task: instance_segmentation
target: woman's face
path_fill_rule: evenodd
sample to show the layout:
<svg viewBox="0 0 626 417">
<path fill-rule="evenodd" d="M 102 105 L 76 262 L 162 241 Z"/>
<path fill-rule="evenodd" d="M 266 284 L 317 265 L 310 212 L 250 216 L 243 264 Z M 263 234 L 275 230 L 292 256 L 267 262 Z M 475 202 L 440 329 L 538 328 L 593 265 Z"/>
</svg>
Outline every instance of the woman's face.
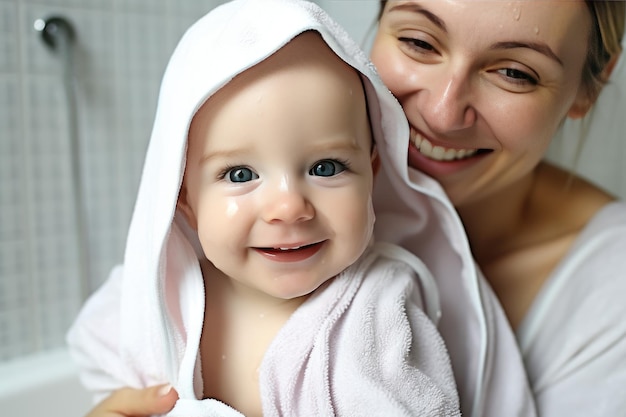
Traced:
<svg viewBox="0 0 626 417">
<path fill-rule="evenodd" d="M 374 42 L 371 57 L 384 81 L 403 106 L 411 127 L 409 165 L 434 177 L 442 184 L 457 207 L 477 201 L 495 192 L 514 185 L 529 174 L 542 158 L 554 134 L 565 117 L 581 117 L 588 109 L 589 103 L 580 85 L 582 68 L 586 57 L 591 18 L 584 1 L 414 0 L 387 2 Z"/>
</svg>

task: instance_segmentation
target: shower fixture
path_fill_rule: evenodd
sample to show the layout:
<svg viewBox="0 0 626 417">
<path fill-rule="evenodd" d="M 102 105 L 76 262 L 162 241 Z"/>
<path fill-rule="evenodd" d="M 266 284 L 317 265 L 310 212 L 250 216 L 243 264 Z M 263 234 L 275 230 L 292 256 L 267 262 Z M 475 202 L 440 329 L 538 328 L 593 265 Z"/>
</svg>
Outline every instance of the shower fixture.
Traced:
<svg viewBox="0 0 626 417">
<path fill-rule="evenodd" d="M 43 41 L 49 48 L 54 50 L 67 45 L 74 41 L 75 33 L 73 26 L 66 18 L 59 16 L 51 16 L 44 19 L 37 19 L 34 23 L 34 29 L 40 33 Z M 64 43 L 63 45 L 59 44 L 62 42 Z"/>
</svg>

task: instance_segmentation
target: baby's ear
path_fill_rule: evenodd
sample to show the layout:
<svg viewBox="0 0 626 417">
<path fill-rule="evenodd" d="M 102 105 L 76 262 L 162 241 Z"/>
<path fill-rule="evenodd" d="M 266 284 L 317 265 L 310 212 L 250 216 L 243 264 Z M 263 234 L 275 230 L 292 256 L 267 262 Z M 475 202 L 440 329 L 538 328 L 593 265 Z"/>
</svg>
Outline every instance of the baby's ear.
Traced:
<svg viewBox="0 0 626 417">
<path fill-rule="evenodd" d="M 189 202 L 187 188 L 184 181 L 180 189 L 177 202 L 177 208 L 183 215 L 188 224 L 192 229 L 197 231 L 197 220 L 194 212 Z"/>
<path fill-rule="evenodd" d="M 381 164 L 379 153 L 378 153 L 376 145 L 374 145 L 372 149 L 371 156 L 371 161 L 373 173 L 374 178 L 376 176 L 380 168 Z"/>
</svg>

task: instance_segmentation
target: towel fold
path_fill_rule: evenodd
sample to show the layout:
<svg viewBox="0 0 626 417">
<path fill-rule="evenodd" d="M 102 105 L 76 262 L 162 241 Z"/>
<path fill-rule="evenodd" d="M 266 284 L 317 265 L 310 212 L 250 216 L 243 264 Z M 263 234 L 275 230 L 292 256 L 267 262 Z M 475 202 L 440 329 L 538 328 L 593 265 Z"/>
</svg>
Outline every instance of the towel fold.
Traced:
<svg viewBox="0 0 626 417">
<path fill-rule="evenodd" d="M 406 261 L 419 265 L 414 256 L 396 246 L 379 244 L 374 246 L 359 262 L 343 272 L 322 291 L 316 293 L 299 308 L 280 331 L 266 352 L 259 371 L 259 379 L 264 417 L 291 416 L 460 416 L 458 396 L 445 345 L 432 321 L 423 312 L 425 294 L 420 290 L 432 282 L 432 277 L 423 264 L 415 271 Z M 239 412 L 214 399 L 198 401 L 188 398 L 179 401 L 168 417 L 209 416 L 242 416 Z"/>
<path fill-rule="evenodd" d="M 398 247 L 384 245 L 387 255 L 381 256 L 380 246 L 376 246 L 357 264 L 345 271 L 330 284 L 328 290 L 318 293 L 301 306 L 281 330 L 269 348 L 261 367 L 261 388 L 264 412 L 271 416 L 299 416 L 303 415 L 338 416 L 460 416 L 456 389 L 445 345 L 432 321 L 423 313 L 424 297 L 421 281 L 431 281 L 432 277 L 424 265 L 416 272 L 404 262 L 395 262 L 386 256 L 404 261 L 414 256 Z"/>
</svg>

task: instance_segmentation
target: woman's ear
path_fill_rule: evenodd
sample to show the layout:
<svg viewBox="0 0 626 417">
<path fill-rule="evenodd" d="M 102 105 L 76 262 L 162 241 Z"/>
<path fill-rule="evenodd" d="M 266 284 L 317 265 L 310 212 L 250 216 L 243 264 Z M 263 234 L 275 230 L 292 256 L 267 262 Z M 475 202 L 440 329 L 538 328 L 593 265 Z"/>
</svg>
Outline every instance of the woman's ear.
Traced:
<svg viewBox="0 0 626 417">
<path fill-rule="evenodd" d="M 593 97 L 589 95 L 592 94 L 585 89 L 581 87 L 578 92 L 574 102 L 568 111 L 567 116 L 572 119 L 580 119 L 584 117 L 589 111 L 594 103 L 597 96 Z"/>
<path fill-rule="evenodd" d="M 371 153 L 371 163 L 374 177 L 376 176 L 380 168 L 381 164 L 380 157 L 376 147 L 374 144 L 374 146 Z"/>
<path fill-rule="evenodd" d="M 568 112 L 568 117 L 575 119 L 579 119 L 585 116 L 596 102 L 602 88 L 602 86 L 595 91 L 589 91 L 589 89 L 583 88 L 581 87 L 573 104 Z M 620 54 L 616 54 L 610 59 L 598 77 L 601 80 L 608 81 L 615 67 L 620 56 Z"/>
<path fill-rule="evenodd" d="M 192 229 L 197 231 L 197 221 L 196 216 L 189 202 L 187 188 L 184 181 L 180 189 L 178 198 L 177 203 L 177 208 L 183 215 L 188 224 Z"/>
</svg>

